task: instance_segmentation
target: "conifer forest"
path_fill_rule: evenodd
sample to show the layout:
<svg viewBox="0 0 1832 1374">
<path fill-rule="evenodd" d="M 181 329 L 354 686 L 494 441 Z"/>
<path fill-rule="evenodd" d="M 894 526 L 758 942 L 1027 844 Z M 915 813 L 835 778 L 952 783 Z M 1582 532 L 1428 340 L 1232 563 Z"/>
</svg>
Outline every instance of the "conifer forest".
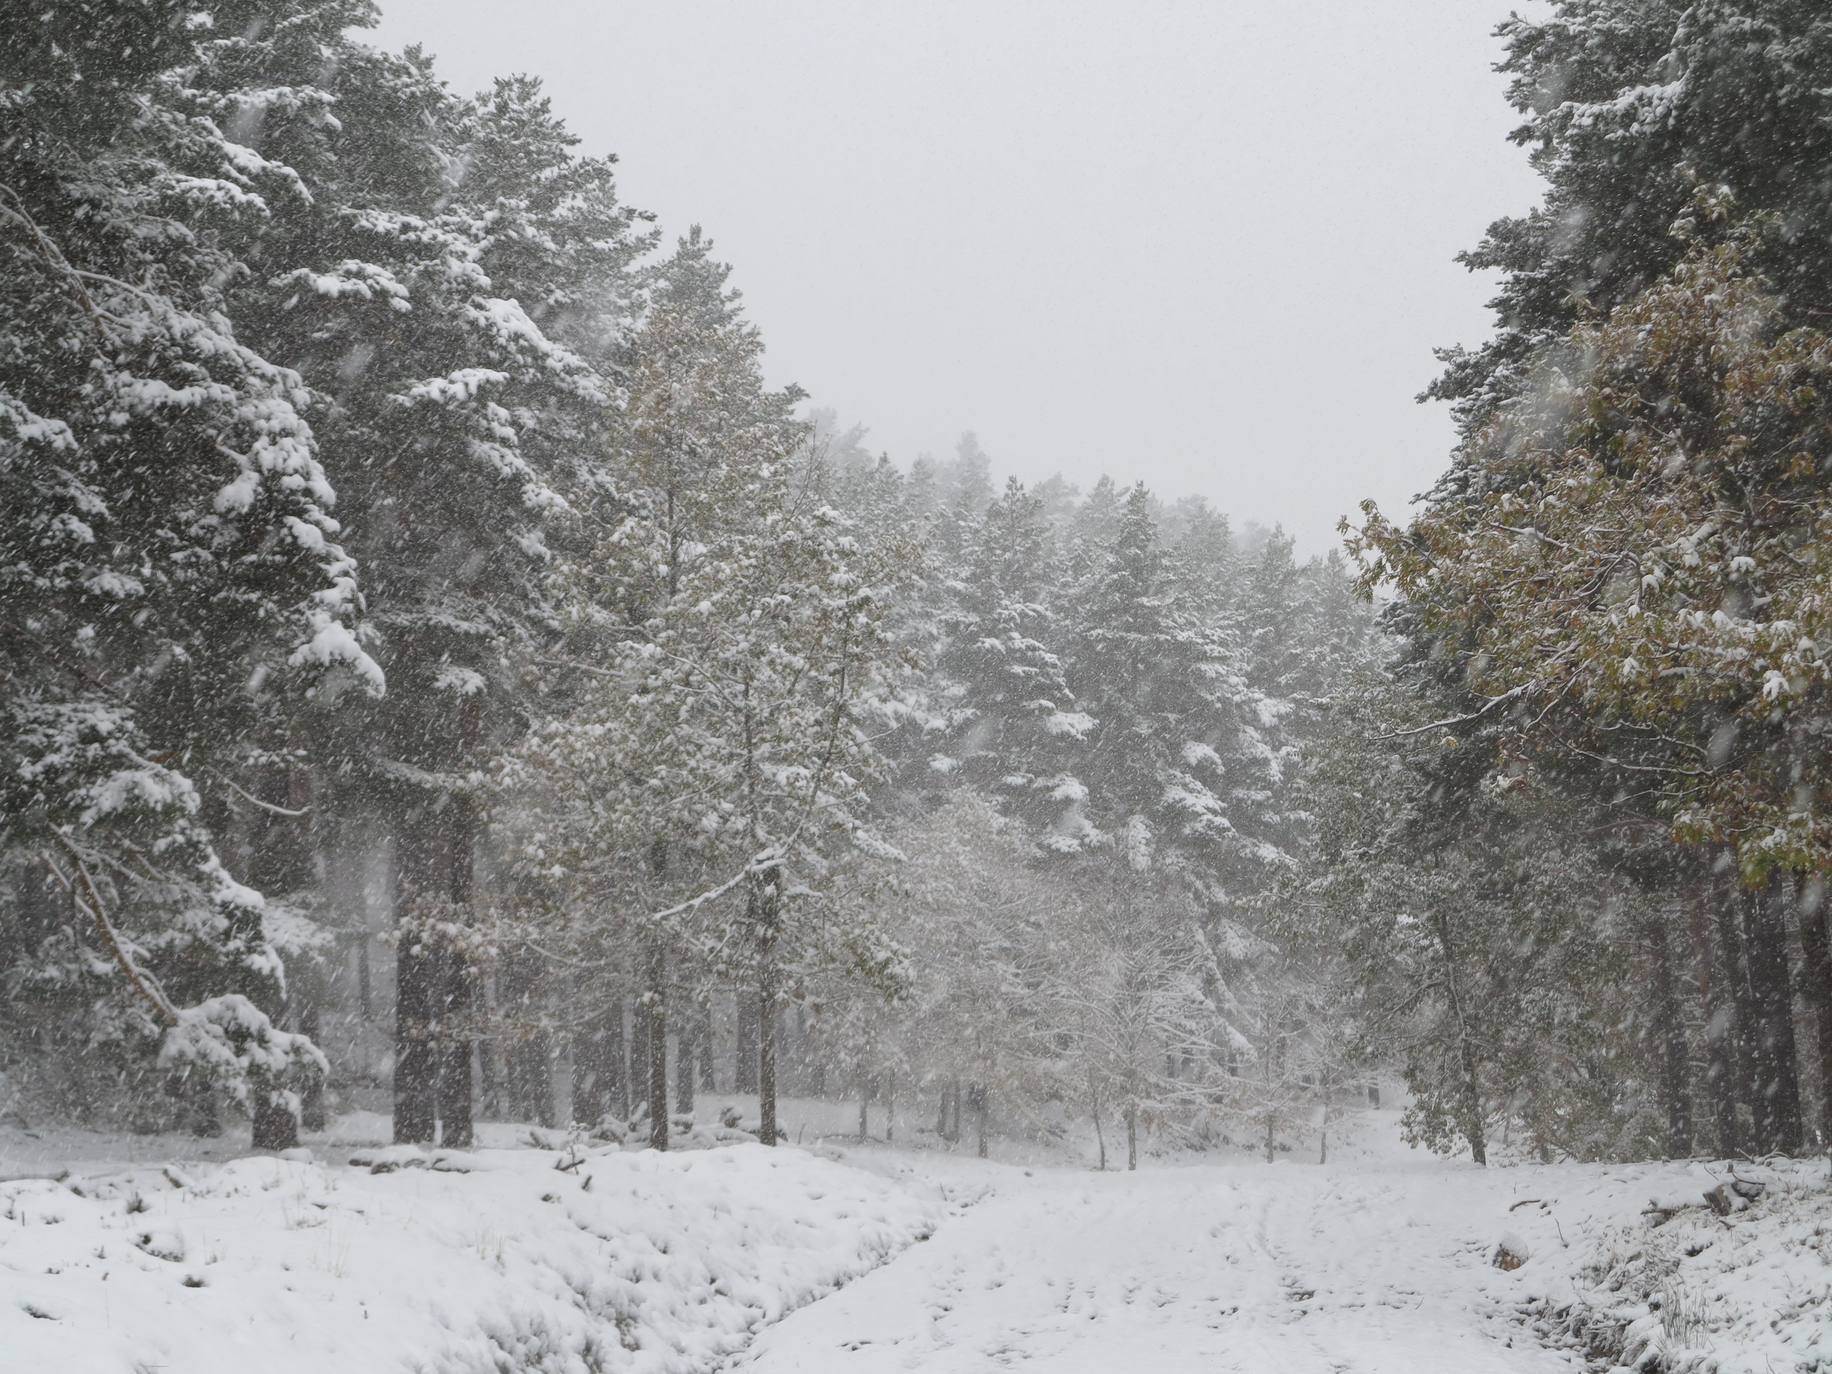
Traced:
<svg viewBox="0 0 1832 1374">
<path fill-rule="evenodd" d="M 371 0 L 0 0 L 0 1371 L 523 1371 L 1230 1370 L 1832 1371 L 1832 10 L 1820 0 L 1541 0 L 1485 18 L 1505 158 L 1531 169 L 1533 201 L 1483 205 L 1460 262 L 1489 286 L 1483 335 L 1423 357 L 1413 389 L 1455 425 L 1415 503 L 1391 500 L 1372 446 L 1327 541 L 1227 501 L 1237 470 L 1303 464 L 1307 416 L 1289 416 L 1284 452 L 1206 451 L 1193 481 L 1134 451 L 1058 476 L 943 393 L 923 400 L 950 447 L 887 449 L 845 399 L 787 383 L 718 231 L 625 201 L 623 162 L 667 162 L 670 147 L 598 146 L 535 72 L 463 86 L 421 44 L 382 40 Z M 1319 410 L 1354 351 L 1317 337 L 1301 365 Z M 1003 1 L 987 9 L 1047 30 L 1072 15 Z M 1243 20 L 1221 4 L 1194 12 L 1227 43 Z M 900 322 L 862 317 L 854 354 Z"/>
</svg>

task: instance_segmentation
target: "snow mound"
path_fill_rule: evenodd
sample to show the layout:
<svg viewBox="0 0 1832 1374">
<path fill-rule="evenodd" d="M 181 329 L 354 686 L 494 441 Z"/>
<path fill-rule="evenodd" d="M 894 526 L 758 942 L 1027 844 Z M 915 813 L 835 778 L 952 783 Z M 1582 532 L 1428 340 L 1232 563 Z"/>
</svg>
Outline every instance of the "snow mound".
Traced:
<svg viewBox="0 0 1832 1374">
<path fill-rule="evenodd" d="M 1701 1163 L 1542 1170 L 1534 1209 L 1515 1212 L 1510 1220 L 1533 1231 L 1533 1253 L 1558 1259 L 1550 1270 L 1534 1275 L 1539 1259 L 1522 1269 L 1539 1291 L 1526 1309 L 1542 1332 L 1581 1347 L 1601 1369 L 1658 1371 L 1662 1374 L 1755 1374 L 1832 1370 L 1832 1190 L 1824 1160 L 1779 1160 L 1760 1166 Z"/>
<path fill-rule="evenodd" d="M 0 1184 L 0 1367 L 109 1374 L 161 1368 L 203 1374 L 437 1371 L 441 1374 L 683 1374 L 715 1368 L 761 1328 L 878 1265 L 932 1229 L 939 1204 L 905 1185 L 793 1150 L 741 1145 L 680 1155 L 602 1150 L 363 1151 L 355 1165 L 256 1156 L 183 1174 L 154 1168 Z"/>
</svg>

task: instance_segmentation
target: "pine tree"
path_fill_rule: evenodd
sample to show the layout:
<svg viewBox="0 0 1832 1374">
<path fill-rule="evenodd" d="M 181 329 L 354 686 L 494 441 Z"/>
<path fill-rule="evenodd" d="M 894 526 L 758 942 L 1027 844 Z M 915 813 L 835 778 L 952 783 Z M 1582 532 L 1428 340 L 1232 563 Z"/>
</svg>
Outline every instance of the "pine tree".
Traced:
<svg viewBox="0 0 1832 1374">
<path fill-rule="evenodd" d="M 262 899 L 224 870 L 213 833 L 243 740 L 261 713 L 313 693 L 380 691 L 381 674 L 352 633 L 360 601 L 308 412 L 315 399 L 300 376 L 248 347 L 232 322 L 247 268 L 236 252 L 298 181 L 292 168 L 251 154 L 194 113 L 204 96 L 191 84 L 208 41 L 208 16 L 188 4 L 78 6 L 12 19 L 3 78 L 15 135 L 0 144 L 0 242 L 9 329 L 0 358 L 0 684 L 5 793 L 0 799 L 0 853 L 64 892 L 59 904 L 36 901 L 22 941 L 8 941 L 8 986 L 141 1082 L 154 1070 L 217 1085 L 290 1131 L 289 1077 L 324 1067 L 308 1040 L 277 1031 L 266 1014 L 281 998 L 281 966 L 262 929 Z"/>
<path fill-rule="evenodd" d="M 1530 387 L 1538 350 L 1558 343 L 1583 318 L 1600 318 L 1666 276 L 1685 254 L 1668 227 L 1688 214 L 1701 191 L 1725 191 L 1760 226 L 1755 267 L 1775 281 L 1793 325 L 1821 317 L 1828 303 L 1832 248 L 1820 227 L 1832 217 L 1832 191 L 1811 170 L 1832 157 L 1832 37 L 1814 0 L 1727 0 L 1701 5 L 1671 0 L 1561 0 L 1546 17 L 1513 16 L 1498 28 L 1509 50 L 1499 69 L 1510 76 L 1509 99 L 1524 119 L 1513 135 L 1549 185 L 1543 204 L 1525 215 L 1497 220 L 1479 247 L 1461 258 L 1471 269 L 1502 272 L 1495 337 L 1479 351 L 1445 350 L 1446 370 L 1429 394 L 1456 401 L 1465 432 L 1474 434 L 1503 402 Z"/>
<path fill-rule="evenodd" d="M 1073 772 L 1078 749 L 1096 723 L 1077 708 L 1054 644 L 1061 634 L 1044 597 L 1055 562 L 1040 503 L 1013 478 L 978 528 L 963 576 L 954 584 L 956 606 L 943 622 L 947 642 L 938 667 L 954 683 L 946 752 L 951 773 L 996 797 L 1045 839 L 1072 843 L 1082 824 L 1076 818 L 1086 791 Z"/>
</svg>

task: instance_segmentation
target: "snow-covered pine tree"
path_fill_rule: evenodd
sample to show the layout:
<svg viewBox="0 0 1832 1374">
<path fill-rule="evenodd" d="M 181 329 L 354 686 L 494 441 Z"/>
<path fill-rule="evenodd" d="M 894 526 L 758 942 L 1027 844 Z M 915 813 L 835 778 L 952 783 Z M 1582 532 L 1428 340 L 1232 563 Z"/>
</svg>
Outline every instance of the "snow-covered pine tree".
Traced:
<svg viewBox="0 0 1832 1374">
<path fill-rule="evenodd" d="M 1081 776 L 1090 791 L 1086 812 L 1091 827 L 1082 848 L 1102 847 L 1135 872 L 1152 872 L 1195 893 L 1212 920 L 1216 919 L 1285 864 L 1287 858 L 1259 831 L 1277 764 L 1260 731 L 1260 698 L 1246 682 L 1239 654 L 1222 629 L 1201 623 L 1188 583 L 1178 577 L 1160 545 L 1151 496 L 1140 484 L 1128 494 L 1102 567 L 1080 608 L 1070 666 L 1084 709 L 1097 721 Z"/>
<path fill-rule="evenodd" d="M 1001 497 L 988 508 L 966 555 L 964 572 L 952 585 L 956 604 L 942 621 L 945 642 L 938 668 L 948 682 L 948 731 L 941 746 L 949 775 L 994 797 L 1045 842 L 1076 843 L 1080 833 L 1079 810 L 1086 791 L 1075 774 L 1076 754 L 1096 723 L 1077 708 L 1058 651 L 1061 632 L 1046 600 L 1055 564 L 1051 535 L 1039 502 L 1012 478 Z"/>
<path fill-rule="evenodd" d="M 120 1072 L 139 1090 L 160 1075 L 215 1084 L 247 1104 L 270 1131 L 261 1143 L 286 1143 L 297 1108 L 288 1080 L 324 1067 L 309 1041 L 277 1031 L 267 1015 L 281 1000 L 281 964 L 263 934 L 261 897 L 224 870 L 211 829 L 246 738 L 282 694 L 380 691 L 381 674 L 352 633 L 360 602 L 307 411 L 313 400 L 303 379 L 251 349 L 232 323 L 249 269 L 236 252 L 295 190 L 298 175 L 194 116 L 203 98 L 192 83 L 212 34 L 213 14 L 191 3 L 124 6 L 79 5 L 8 16 L 2 95 L 14 135 L 0 141 L 0 256 L 9 327 L 0 357 L 0 764 L 0 848 L 28 896 L 4 954 L 10 1006 L 32 1010 L 31 1036 L 116 1051 L 81 1058 L 92 1088 Z"/>
<path fill-rule="evenodd" d="M 604 643 L 601 662 L 578 666 L 599 685 L 572 716 L 549 722 L 529 746 L 542 777 L 541 849 L 580 890 L 588 938 L 611 900 L 640 915 L 622 933 L 642 947 L 650 1095 L 665 1108 L 665 1006 L 678 960 L 693 957 L 743 981 L 758 1006 L 764 1135 L 773 1139 L 775 1025 L 787 962 L 820 945 L 850 945 L 868 965 L 884 962 L 866 932 L 849 934 L 819 893 L 839 843 L 865 839 L 863 785 L 874 758 L 860 714 L 888 659 L 881 590 L 890 570 L 861 549 L 794 458 L 805 429 L 791 414 L 799 393 L 767 389 L 761 375 L 761 342 L 708 239 L 695 231 L 660 269 L 628 369 L 627 444 L 616 478 L 628 515 L 599 548 L 590 598 L 626 617 L 622 637 Z"/>
<path fill-rule="evenodd" d="M 417 52 L 394 58 L 325 37 L 341 58 L 326 69 L 339 116 L 317 128 L 327 182 L 267 251 L 268 303 L 259 323 L 276 348 L 298 358 L 331 403 L 318 425 L 326 464 L 346 493 L 352 549 L 371 568 L 371 627 L 395 691 L 375 709 L 326 726 L 327 807 L 385 822 L 396 868 L 396 1135 L 403 1140 L 469 1140 L 478 942 L 473 927 L 474 858 L 483 823 L 478 779 L 520 725 L 516 697 L 531 646 L 550 635 L 547 532 L 583 479 L 577 455 L 591 450 L 615 395 L 592 365 L 545 334 L 528 307 L 585 345 L 602 339 L 597 321 L 621 308 L 635 245 L 634 217 L 616 204 L 609 163 L 582 158 L 532 81 L 505 81 L 472 103 L 452 99 Z M 268 111 L 261 136 L 301 138 L 295 123 Z"/>
<path fill-rule="evenodd" d="M 1703 190 L 1724 190 L 1739 207 L 1736 217 L 1700 226 L 1716 240 L 1740 221 L 1756 226 L 1753 268 L 1774 281 L 1788 326 L 1821 320 L 1832 296 L 1832 245 L 1822 227 L 1832 219 L 1832 186 L 1811 171 L 1832 157 L 1832 38 L 1817 0 L 1729 0 L 1702 6 L 1675 0 L 1561 0 L 1542 15 L 1512 16 L 1498 28 L 1509 49 L 1499 69 L 1510 77 L 1508 97 L 1523 118 L 1512 139 L 1528 149 L 1535 169 L 1549 184 L 1542 204 L 1527 214 L 1500 218 L 1462 262 L 1502 273 L 1493 339 L 1479 350 L 1445 349 L 1445 371 L 1429 394 L 1455 401 L 1465 434 L 1473 436 L 1502 403 L 1531 387 L 1537 351 L 1562 340 L 1581 319 L 1598 319 L 1659 280 L 1678 264 L 1687 249 L 1668 232 Z M 1445 489 L 1460 488 L 1466 475 L 1453 466 Z"/>
</svg>

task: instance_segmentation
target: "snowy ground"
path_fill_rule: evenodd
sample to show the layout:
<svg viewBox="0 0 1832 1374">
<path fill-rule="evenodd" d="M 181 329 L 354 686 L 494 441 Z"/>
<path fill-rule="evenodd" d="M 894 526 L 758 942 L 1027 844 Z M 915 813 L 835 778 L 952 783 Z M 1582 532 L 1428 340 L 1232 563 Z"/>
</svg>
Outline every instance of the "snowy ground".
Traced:
<svg viewBox="0 0 1832 1374">
<path fill-rule="evenodd" d="M 765 1332 L 733 1365 L 752 1374 L 954 1373 L 1030 1365 L 1057 1374 L 1129 1371 L 1265 1374 L 1479 1374 L 1609 1368 L 1607 1358 L 1586 1364 L 1585 1342 L 1651 1368 L 1741 1374 L 1832 1370 L 1832 1197 L 1823 1160 L 1738 1171 L 1769 1180 L 1763 1201 L 1725 1220 L 1711 1214 L 1702 1195 L 1730 1175 L 1706 1163 L 1486 1168 L 1429 1158 L 1400 1144 L 1395 1113 L 1368 1113 L 1328 1166 L 1297 1162 L 1182 1165 L 1107 1176 L 1060 1169 L 1014 1169 L 951 1158 L 848 1154 L 949 1184 L 952 1196 L 979 1200 L 943 1224 L 933 1240 Z M 1664 1221 L 1643 1214 L 1653 1201 L 1679 1209 Z M 1505 1270 L 1494 1263 L 1503 1244 L 1522 1263 Z"/>
<path fill-rule="evenodd" d="M 463 1374 L 707 1371 L 741 1347 L 755 1330 L 871 1268 L 929 1231 L 937 1209 L 931 1195 L 793 1149 L 772 1151 L 755 1144 L 670 1154 L 518 1149 L 429 1156 L 408 1149 L 353 1152 L 385 1169 L 297 1158 L 251 1157 L 218 1165 L 109 1168 L 64 1179 L 0 1183 L 0 1369 L 9 1374 L 65 1369 L 90 1374 L 244 1374 L 248 1371 Z"/>
<path fill-rule="evenodd" d="M 1578 1370 L 1582 1353 L 1555 1343 L 1574 1327 L 1625 1361 L 1656 1353 L 1670 1370 L 1832 1371 L 1832 1205 L 1823 1162 L 1741 1171 L 1768 1184 L 1753 1207 L 1719 1219 L 1698 1203 L 1723 1172 L 1704 1165 L 1478 1168 L 1430 1159 L 1398 1145 L 1391 1113 L 1369 1114 L 1328 1165 L 1190 1162 L 1099 1176 L 1080 1166 L 984 1162 L 934 1149 L 847 1143 L 848 1108 L 799 1103 L 788 1119 L 812 1150 L 739 1147 L 668 1155 L 530 1147 L 526 1127 L 487 1126 L 482 1150 L 466 1156 L 400 1156 L 416 1166 L 371 1173 L 386 1121 L 356 1113 L 313 1142 L 315 1159 L 205 1160 L 234 1141 L 183 1151 L 177 1141 L 0 1135 L 0 1177 L 66 1160 L 73 1176 L 0 1182 L 0 1371 L 377 1371 L 746 1371 L 750 1374 L 991 1370 L 1027 1364 L 1052 1371 L 1463 1372 Z M 1502 1243 L 1525 1263 L 1506 1271 L 1492 1263 Z M 1651 1198 L 1681 1209 L 1643 1217 Z"/>
</svg>

